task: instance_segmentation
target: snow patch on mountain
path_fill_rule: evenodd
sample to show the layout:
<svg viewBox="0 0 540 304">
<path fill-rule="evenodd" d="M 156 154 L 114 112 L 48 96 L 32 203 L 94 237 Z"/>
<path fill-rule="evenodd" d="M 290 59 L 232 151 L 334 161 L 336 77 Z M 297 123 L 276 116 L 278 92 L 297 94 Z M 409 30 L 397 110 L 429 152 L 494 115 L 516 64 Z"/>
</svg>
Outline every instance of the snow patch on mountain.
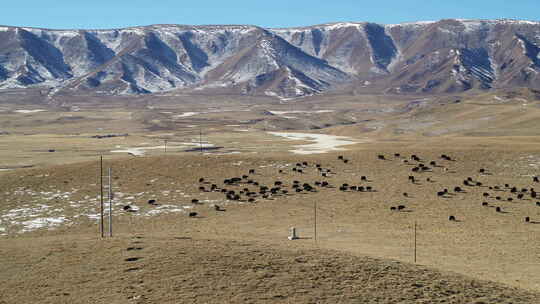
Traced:
<svg viewBox="0 0 540 304">
<path fill-rule="evenodd" d="M 486 25 L 487 24 L 483 21 L 479 20 L 471 20 L 460 19 L 456 20 L 459 21 L 465 28 L 465 32 L 471 32 L 479 30 L 481 27 Z"/>
<path fill-rule="evenodd" d="M 520 81 L 519 72 L 511 70 L 538 72 L 540 31 L 540 22 L 513 20 L 459 20 L 443 20 L 435 27 L 427 27 L 437 22 L 428 21 L 383 25 L 373 23 L 341 22 L 286 29 L 265 29 L 255 26 L 237 25 L 215 26 L 163 25 L 102 30 L 51 30 L 36 28 L 0 27 L 4 48 L 0 49 L 0 88 L 49 87 L 51 98 L 65 90 L 84 90 L 101 94 L 134 94 L 167 92 L 186 88 L 198 90 L 217 88 L 250 94 L 263 94 L 284 99 L 318 94 L 354 79 L 371 82 L 375 79 L 390 76 L 405 79 L 397 73 L 413 73 L 418 80 L 407 92 L 419 87 L 418 83 L 444 83 L 445 79 L 439 79 L 442 74 L 462 80 L 466 89 L 479 83 L 486 87 L 499 80 L 511 83 L 510 78 Z M 508 44 L 513 35 L 508 33 L 514 33 L 525 57 L 530 60 L 532 65 L 507 68 L 507 60 L 499 48 Z M 474 39 L 465 45 L 456 38 L 462 33 L 466 33 L 463 39 Z M 495 25 L 507 27 L 493 32 Z M 444 55 L 452 48 L 446 62 Z M 401 82 L 388 87 L 401 87 Z M 535 84 L 535 79 L 526 85 Z"/>
<path fill-rule="evenodd" d="M 424 27 L 432 24 L 438 22 L 436 21 L 418 21 L 414 22 L 408 22 L 397 24 L 388 24 L 384 26 L 390 28 L 397 27 Z"/>
<path fill-rule="evenodd" d="M 365 23 L 366 22 L 338 22 L 336 23 L 330 23 L 322 24 L 306 27 L 281 28 L 269 28 L 270 31 L 282 34 L 289 33 L 302 33 L 311 30 L 312 28 L 316 28 L 329 31 L 352 27 L 358 29 L 362 29 Z"/>
<path fill-rule="evenodd" d="M 358 29 L 359 30 L 363 29 L 364 23 L 359 23 L 341 22 L 343 23 L 338 23 L 330 24 L 323 27 L 328 30 L 333 30 L 345 28 L 353 27 Z"/>
</svg>

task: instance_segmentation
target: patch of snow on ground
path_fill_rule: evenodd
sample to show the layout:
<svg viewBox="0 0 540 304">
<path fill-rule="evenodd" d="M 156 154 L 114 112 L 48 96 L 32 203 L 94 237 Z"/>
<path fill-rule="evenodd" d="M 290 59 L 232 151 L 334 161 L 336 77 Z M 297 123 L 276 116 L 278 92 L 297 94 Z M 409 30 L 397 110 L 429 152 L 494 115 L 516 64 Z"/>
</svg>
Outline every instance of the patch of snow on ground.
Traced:
<svg viewBox="0 0 540 304">
<path fill-rule="evenodd" d="M 227 155 L 236 154 L 240 154 L 243 152 L 237 151 L 231 151 L 229 152 L 213 153 L 204 153 L 204 155 Z"/>
<path fill-rule="evenodd" d="M 135 156 L 144 156 L 146 152 L 146 150 L 159 150 L 161 149 L 165 151 L 165 146 L 154 146 L 152 147 L 146 147 L 128 148 L 120 150 L 113 150 L 110 152 L 115 153 L 126 153 L 131 154 Z M 168 150 L 173 149 L 181 149 L 186 147 L 184 146 L 201 146 L 199 143 L 181 143 L 181 145 L 177 146 L 168 146 L 166 147 Z M 209 143 L 203 143 L 202 145 L 203 148 L 214 147 L 214 145 Z"/>
<path fill-rule="evenodd" d="M 129 149 L 119 150 L 113 150 L 110 152 L 115 153 L 126 153 L 131 154 L 135 156 L 144 156 L 145 152 L 144 152 L 143 148 L 127 148 Z"/>
<path fill-rule="evenodd" d="M 296 117 L 290 116 L 286 116 L 286 114 L 299 114 L 297 113 L 304 114 L 309 114 L 307 115 L 314 113 L 327 113 L 334 112 L 334 110 L 326 110 L 308 111 L 293 110 L 291 111 L 267 111 L 274 115 L 279 115 L 284 118 L 293 119 L 298 118 Z"/>
<path fill-rule="evenodd" d="M 277 93 L 270 91 L 265 91 L 264 94 L 268 96 L 275 97 L 280 97 Z"/>
<path fill-rule="evenodd" d="M 50 208 L 50 206 L 44 205 L 39 205 L 38 207 L 32 208 L 22 208 L 12 209 L 3 215 L 2 214 L 2 218 L 11 220 L 18 219 L 22 217 L 28 217 L 35 216 L 36 213 L 39 213 L 44 211 Z"/>
<path fill-rule="evenodd" d="M 179 118 L 188 117 L 196 115 L 209 114 L 213 113 L 232 112 L 248 112 L 252 110 L 247 109 L 227 110 L 216 108 L 212 109 L 207 110 L 209 111 L 199 112 L 186 112 L 182 114 L 172 116 L 175 118 Z"/>
<path fill-rule="evenodd" d="M 39 218 L 22 222 L 20 224 L 24 226 L 24 227 L 21 232 L 25 232 L 32 231 L 38 229 L 48 227 L 46 228 L 51 228 L 56 227 L 60 225 L 66 221 L 66 218 L 63 216 L 59 217 L 41 218 Z"/>
<path fill-rule="evenodd" d="M 214 144 L 207 143 L 203 143 L 201 144 L 197 142 L 194 142 L 190 143 L 181 143 L 184 145 L 191 146 L 195 146 L 199 147 L 202 146 L 203 148 L 214 147 Z"/>
<path fill-rule="evenodd" d="M 176 118 L 179 118 L 192 116 L 200 114 L 203 114 L 200 112 L 185 112 L 185 113 L 173 116 Z"/>
<path fill-rule="evenodd" d="M 297 110 L 293 111 L 267 111 L 275 115 L 293 114 L 296 113 L 327 113 L 334 112 L 334 110 L 326 110 L 308 111 L 304 111 Z"/>
<path fill-rule="evenodd" d="M 160 205 L 162 206 L 158 206 L 151 210 L 145 213 L 138 215 L 145 216 L 151 216 L 160 214 L 164 213 L 179 212 L 185 212 L 185 209 L 192 206 L 186 206 L 166 205 Z"/>
<path fill-rule="evenodd" d="M 85 216 L 86 216 L 90 219 L 96 220 L 100 220 L 100 216 L 101 218 L 100 214 L 85 214 Z"/>
<path fill-rule="evenodd" d="M 338 148 L 338 147 L 347 145 L 351 145 L 357 143 L 353 138 L 342 136 L 338 136 L 323 134 L 299 133 L 277 132 L 267 132 L 272 135 L 284 137 L 288 139 L 295 140 L 315 141 L 311 144 L 300 145 L 296 146 L 297 149 L 290 151 L 296 154 L 309 154 L 326 153 L 330 151 L 339 151 L 346 150 L 343 148 Z"/>
<path fill-rule="evenodd" d="M 42 109 L 37 109 L 35 110 L 16 110 L 13 112 L 27 114 L 31 113 L 44 112 L 47 111 Z"/>
</svg>

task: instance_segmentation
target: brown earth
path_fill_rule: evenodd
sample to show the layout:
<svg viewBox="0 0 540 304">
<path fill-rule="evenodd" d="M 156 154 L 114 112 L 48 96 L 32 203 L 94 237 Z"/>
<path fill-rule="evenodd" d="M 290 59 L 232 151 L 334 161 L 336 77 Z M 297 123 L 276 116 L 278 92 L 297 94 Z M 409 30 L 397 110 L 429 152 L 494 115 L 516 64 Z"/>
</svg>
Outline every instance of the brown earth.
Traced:
<svg viewBox="0 0 540 304">
<path fill-rule="evenodd" d="M 86 117 L 81 124 L 65 120 L 60 112 L 28 114 L 0 113 L 2 129 L 11 134 L 0 136 L 0 153 L 3 167 L 29 165 L 38 167 L 0 173 L 0 303 L 478 303 L 540 303 L 539 229 L 540 209 L 528 191 L 521 200 L 504 185 L 539 188 L 532 180 L 540 165 L 537 119 L 540 115 L 537 101 L 500 94 L 502 101 L 489 95 L 466 98 L 458 103 L 442 98 L 411 110 L 386 113 L 392 101 L 373 98 L 358 115 L 356 124 L 327 127 L 321 133 L 351 136 L 366 142 L 346 147 L 348 151 L 303 156 L 282 152 L 303 141 L 289 141 L 263 133 L 266 123 L 285 129 L 287 119 L 272 117 L 241 126 L 251 132 L 233 131 L 240 127 L 223 125 L 266 115 L 241 112 L 242 102 L 230 106 L 238 112 L 192 117 L 175 125 L 155 112 L 166 110 L 179 114 L 194 107 L 140 110 L 111 106 L 105 122 L 92 119 L 105 113 L 84 108 L 78 115 Z M 170 145 L 198 138 L 198 132 L 182 125 L 200 124 L 207 127 L 204 139 L 224 148 L 213 154 L 151 150 L 146 157 L 130 157 L 108 152 L 118 146 L 158 145 L 168 138 Z M 105 155 L 105 168 L 112 167 L 115 202 L 114 238 L 101 240 L 95 216 L 99 208 L 99 170 L 97 160 L 99 154 Z M 226 200 L 224 193 L 199 191 L 213 183 L 231 190 L 259 190 L 251 184 L 224 186 L 223 179 L 247 174 L 250 168 L 257 171 L 248 178 L 271 187 L 279 179 L 290 193 L 266 199 L 259 195 L 254 202 Z M 327 180 L 333 188 L 315 187 L 317 191 L 296 193 L 292 187 L 294 179 L 304 183 Z M 320 98 L 290 106 L 276 106 L 275 110 L 318 110 L 325 102 Z M 31 222 L 42 217 L 62 219 L 63 223 L 23 233 Z M 89 139 L 94 134 L 123 132 L 131 127 L 136 131 L 125 138 Z M 372 186 L 375 192 L 339 191 L 341 184 Z M 430 170 L 421 174 L 410 172 L 418 163 L 409 159 L 415 153 Z M 326 113 L 302 118 L 310 124 L 321 117 L 331 124 L 339 120 Z M 345 116 L 359 99 L 347 97 L 339 106 Z M 289 227 L 297 227 L 302 239 L 287 241 Z M 313 165 L 317 163 L 335 173 L 324 179 Z M 290 169 L 303 160 L 309 163 L 302 174 Z M 462 181 L 470 176 L 482 186 L 464 186 Z M 119 210 L 127 204 L 141 208 L 133 213 Z M 417 259 L 414 263 L 414 226 L 416 230 Z M 390 211 L 391 206 L 405 205 L 403 212 Z M 78 126 L 79 135 L 70 135 L 70 126 Z M 315 204 L 317 213 L 317 240 L 314 234 Z M 441 153 L 452 156 L 453 162 L 440 159 Z M 418 184 L 408 182 L 408 175 L 415 175 Z M 190 210 L 199 213 L 196 218 L 187 217 Z M 346 164 L 336 158 L 339 154 L 350 161 Z M 453 192 L 455 185 L 466 190 L 462 193 Z M 164 120 L 164 129 L 151 131 Z M 437 196 L 445 187 L 451 194 Z M 52 153 L 45 150 L 52 146 L 59 150 Z M 235 151 L 243 153 L 232 155 L 218 154 Z M 378 160 L 377 154 L 384 154 L 387 160 Z M 215 211 L 216 203 L 227 211 Z M 157 207 L 146 203 L 155 198 Z M 479 168 L 485 168 L 488 174 L 479 174 Z M 191 199 L 199 199 L 201 204 L 192 204 Z M 93 133 L 104 124 L 106 129 Z M 448 221 L 452 214 L 458 221 Z"/>
<path fill-rule="evenodd" d="M 532 293 L 494 283 L 467 278 L 453 273 L 442 273 L 426 267 L 385 260 L 362 257 L 321 249 L 292 248 L 284 244 L 270 244 L 241 241 L 224 241 L 205 239 L 194 239 L 178 234 L 121 235 L 109 240 L 99 240 L 87 235 L 58 236 L 35 239 L 20 239 L 2 243 L 3 262 L 0 266 L 2 271 L 0 279 L 2 295 L 1 303 L 536 303 L 538 296 Z"/>
<path fill-rule="evenodd" d="M 200 218 L 190 218 L 184 213 L 163 214 L 153 217 L 140 217 L 130 213 L 122 213 L 115 220 L 116 238 L 99 242 L 95 222 L 74 218 L 72 225 L 49 231 L 43 229 L 20 236 L 12 235 L 1 240 L 3 251 L 2 273 L 23 273 L 27 274 L 3 276 L 7 299 L 26 298 L 30 303 L 40 298 L 35 294 L 26 294 L 28 290 L 50 290 L 43 301 L 57 301 L 67 289 L 66 299 L 84 302 L 121 302 L 140 295 L 139 302 L 290 302 L 431 303 L 535 303 L 539 289 L 537 233 L 540 226 L 523 222 L 526 215 L 538 221 L 540 211 L 531 197 L 519 200 L 507 191 L 489 191 L 488 186 L 509 184 L 527 188 L 533 186 L 529 155 L 536 155 L 537 150 L 523 149 L 414 149 L 392 145 L 379 145 L 376 151 L 366 149 L 341 153 L 351 161 L 347 164 L 337 160 L 337 154 L 294 156 L 288 154 L 145 157 L 106 162 L 104 167 L 113 166 L 116 191 L 126 193 L 147 191 L 132 204 L 142 207 L 139 214 L 156 208 L 145 203 L 151 198 L 162 204 L 191 205 L 191 198 L 210 201 L 194 207 Z M 341 192 L 337 188 L 319 189 L 317 193 L 292 194 L 267 200 L 258 197 L 255 203 L 225 201 L 222 193 L 198 191 L 200 176 L 221 187 L 223 178 L 244 175 L 250 167 L 258 172 L 250 177 L 262 184 L 271 186 L 275 180 L 282 180 L 289 191 L 293 180 L 311 183 L 322 179 L 312 165 L 301 175 L 284 166 L 304 160 L 319 163 L 337 173 L 327 179 L 333 185 L 371 185 L 376 192 Z M 0 181 L 6 191 L 23 187 L 36 190 L 54 185 L 59 191 L 81 188 L 80 196 L 97 193 L 95 173 L 98 169 L 95 162 L 40 169 L 28 169 L 2 175 Z M 413 225 L 417 222 L 417 261 L 421 268 L 406 264 L 385 273 L 375 285 L 368 288 L 361 282 L 371 280 L 362 265 L 368 261 L 368 269 L 379 269 L 396 263 L 363 258 L 369 256 L 413 263 Z M 416 186 L 407 181 L 412 167 L 393 157 L 393 151 L 409 157 L 413 152 L 426 161 L 435 160 L 448 169 L 434 167 L 432 171 L 416 175 L 420 182 Z M 303 255 L 319 272 L 305 271 L 311 279 L 325 272 L 328 279 L 318 285 L 319 280 L 307 279 L 298 283 L 294 258 Z M 244 274 L 238 267 L 243 261 L 279 267 L 261 269 L 274 279 L 267 283 Z M 134 236 L 142 236 L 146 249 L 132 253 L 142 261 L 127 263 L 121 259 L 133 255 L 125 251 Z M 25 197 L 14 197 L 3 192 L 4 209 L 14 208 L 25 202 Z M 467 192 L 439 198 L 435 191 L 461 185 Z M 520 291 L 501 286 L 501 294 L 496 294 L 493 283 L 470 283 L 473 279 L 493 281 L 520 288 Z M 36 262 L 56 252 L 58 256 L 39 271 L 32 270 Z M 291 242 L 286 239 L 290 226 L 299 228 L 301 239 Z M 408 285 L 418 272 L 439 278 L 432 281 L 420 275 L 419 287 Z M 461 182 L 468 176 L 483 183 L 482 187 L 464 187 Z M 183 190 L 189 197 L 163 196 L 163 190 Z M 503 208 L 504 213 L 496 213 L 493 207 L 481 207 L 482 200 Z M 317 245 L 313 233 L 315 201 L 317 205 Z M 330 274 L 320 263 L 326 260 L 336 261 Z M 135 275 L 123 273 L 132 266 L 144 265 Z M 399 204 L 407 205 L 405 212 L 393 212 L 388 209 Z M 456 161 L 442 161 L 437 158 L 442 153 L 450 154 Z M 496 201 L 494 195 L 514 198 L 514 202 Z M 103 293 L 105 283 L 96 279 L 100 277 L 110 284 L 111 293 Z M 225 212 L 214 211 L 211 202 L 226 208 Z M 478 168 L 487 168 L 489 175 L 478 175 Z M 377 160 L 377 155 L 383 151 L 389 160 Z M 55 207 L 67 204 L 60 198 L 53 202 Z M 143 283 L 133 284 L 132 277 L 142 277 Z M 238 190 L 251 186 L 246 184 L 227 188 Z M 367 175 L 369 182 L 360 183 L 360 175 Z M 437 280 L 443 280 L 449 289 L 442 289 Z M 211 275 L 219 268 L 227 275 Z M 47 275 L 65 272 L 66 278 Z M 457 222 L 447 221 L 450 215 L 456 216 Z M 489 192 L 492 197 L 484 199 L 482 192 Z M 75 278 L 82 278 L 75 284 L 68 284 Z M 191 275 L 185 274 L 182 269 L 191 269 Z M 50 174 L 44 184 L 42 174 Z M 283 174 L 277 173 L 280 167 L 286 168 Z M 97 278 L 87 275 L 98 271 Z M 317 287 L 306 290 L 305 284 Z M 408 192 L 410 197 L 404 198 L 402 192 Z M 390 292 L 384 285 L 394 286 Z M 175 237 L 191 239 L 179 241 Z"/>
</svg>

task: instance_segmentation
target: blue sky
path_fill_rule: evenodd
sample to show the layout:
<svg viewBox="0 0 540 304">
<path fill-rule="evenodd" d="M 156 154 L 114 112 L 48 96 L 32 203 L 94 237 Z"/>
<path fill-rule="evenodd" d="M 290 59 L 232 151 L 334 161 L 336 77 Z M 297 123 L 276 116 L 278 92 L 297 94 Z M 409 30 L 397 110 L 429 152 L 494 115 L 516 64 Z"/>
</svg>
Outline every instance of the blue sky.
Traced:
<svg viewBox="0 0 540 304">
<path fill-rule="evenodd" d="M 222 0 L 216 1 L 204 0 L 39 0 L 5 1 L 0 12 L 0 24 L 6 25 L 54 28 L 79 28 L 83 29 L 114 28 L 130 26 L 156 24 L 249 24 L 267 27 L 289 27 L 343 21 L 368 21 L 388 24 L 421 20 L 437 20 L 447 18 L 481 19 L 509 18 L 513 19 L 540 20 L 540 0 L 402 0 L 398 1 L 390 0 L 377 1 L 349 0 Z"/>
</svg>

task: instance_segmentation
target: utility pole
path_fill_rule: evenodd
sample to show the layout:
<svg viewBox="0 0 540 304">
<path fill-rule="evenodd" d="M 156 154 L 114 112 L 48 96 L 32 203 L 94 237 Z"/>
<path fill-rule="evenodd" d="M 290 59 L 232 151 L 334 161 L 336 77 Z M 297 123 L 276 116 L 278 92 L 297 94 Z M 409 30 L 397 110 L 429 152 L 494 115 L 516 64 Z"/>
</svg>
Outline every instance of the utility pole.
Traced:
<svg viewBox="0 0 540 304">
<path fill-rule="evenodd" d="M 314 204 L 314 238 L 316 245 L 317 243 L 317 202 L 315 199 Z"/>
<path fill-rule="evenodd" d="M 202 137 L 202 128 L 200 128 L 200 139 L 199 137 L 200 141 L 199 139 L 200 143 L 200 151 L 201 155 L 203 152 Z"/>
<path fill-rule="evenodd" d="M 165 138 L 164 143 L 164 151 L 166 155 L 167 152 L 167 141 Z"/>
<path fill-rule="evenodd" d="M 112 214 L 113 210 L 112 205 L 113 197 L 112 184 L 111 179 L 112 173 L 112 169 L 110 168 L 108 168 L 108 179 L 109 187 L 108 191 L 109 201 L 109 236 L 112 237 Z"/>
<path fill-rule="evenodd" d="M 103 191 L 103 157 L 101 154 L 100 159 L 100 208 L 100 232 L 102 239 L 104 236 L 104 210 Z"/>
<path fill-rule="evenodd" d="M 414 225 L 414 262 L 416 265 L 417 259 L 417 223 L 415 220 Z"/>
</svg>

